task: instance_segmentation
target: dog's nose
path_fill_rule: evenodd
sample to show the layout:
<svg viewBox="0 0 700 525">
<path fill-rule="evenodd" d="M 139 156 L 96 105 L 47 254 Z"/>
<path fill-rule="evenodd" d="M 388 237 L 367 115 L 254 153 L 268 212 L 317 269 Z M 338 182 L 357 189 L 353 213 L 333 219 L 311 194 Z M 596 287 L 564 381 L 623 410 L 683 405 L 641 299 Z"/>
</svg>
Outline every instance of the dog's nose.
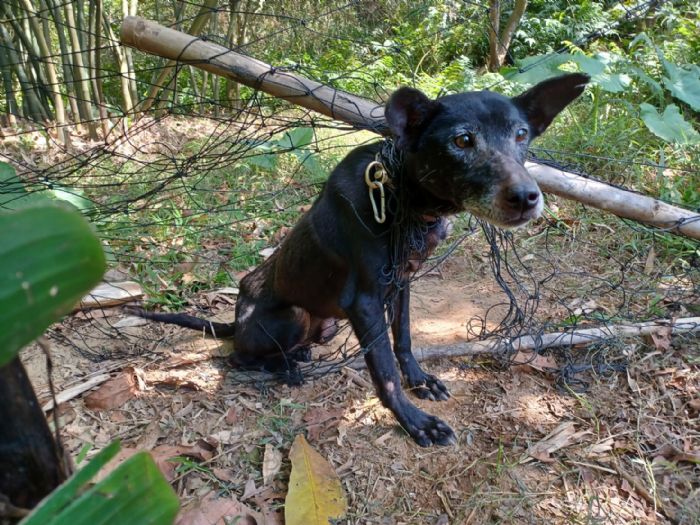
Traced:
<svg viewBox="0 0 700 525">
<path fill-rule="evenodd" d="M 511 208 L 522 213 L 532 210 L 538 205 L 540 194 L 539 190 L 531 185 L 523 184 L 510 187 L 506 197 L 506 201 Z"/>
</svg>

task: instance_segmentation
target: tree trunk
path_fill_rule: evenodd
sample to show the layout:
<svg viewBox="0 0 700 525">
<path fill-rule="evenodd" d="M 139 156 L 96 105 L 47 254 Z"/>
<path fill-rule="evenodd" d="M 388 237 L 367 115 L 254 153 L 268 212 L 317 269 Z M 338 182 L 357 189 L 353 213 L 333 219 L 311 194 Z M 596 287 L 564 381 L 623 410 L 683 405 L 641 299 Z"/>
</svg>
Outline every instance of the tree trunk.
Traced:
<svg viewBox="0 0 700 525">
<path fill-rule="evenodd" d="M 7 497 L 14 506 L 24 508 L 32 508 L 66 479 L 67 475 L 64 469 L 60 454 L 25 370 L 19 359 L 15 359 L 0 369 L 0 421 L 4 422 L 0 427 L 0 494 Z"/>
<path fill-rule="evenodd" d="M 43 60 L 49 83 L 50 92 L 53 100 L 58 134 L 59 139 L 66 147 L 70 145 L 70 136 L 68 132 L 64 105 L 58 77 L 53 60 L 53 54 L 50 45 L 51 40 L 49 35 L 44 35 L 35 11 L 29 0 L 21 0 L 24 7 L 27 13 L 28 19 L 37 42 Z"/>
<path fill-rule="evenodd" d="M 497 72 L 504 64 L 514 34 L 523 16 L 529 0 L 515 0 L 513 10 L 507 21 L 504 30 L 500 31 L 501 4 L 500 0 L 489 0 L 489 51 L 488 70 L 492 72 Z"/>
<path fill-rule="evenodd" d="M 93 88 L 97 98 L 97 102 L 103 134 L 103 138 L 106 142 L 109 131 L 109 124 L 104 95 L 102 88 L 102 79 L 96 76 L 102 74 L 101 63 L 101 47 L 102 41 L 101 36 L 102 30 L 102 26 L 101 22 L 102 18 L 103 0 L 95 0 L 95 10 L 93 20 L 94 41 L 95 43 L 93 63 L 94 69 Z"/>
<path fill-rule="evenodd" d="M 124 48 L 119 43 L 112 29 L 106 14 L 103 11 L 103 20 L 104 28 L 113 50 L 116 61 L 119 66 L 121 87 L 121 91 L 123 102 L 123 112 L 128 115 L 132 111 L 134 106 L 129 84 L 128 73 L 128 67 L 124 53 Z"/>
<path fill-rule="evenodd" d="M 138 90 L 136 85 L 135 70 L 133 63 L 133 54 L 131 49 L 125 48 L 123 51 L 127 74 L 127 81 L 131 99 L 135 105 L 138 101 Z M 122 0 L 122 12 L 124 17 L 129 16 L 136 16 L 137 6 L 137 0 Z"/>
<path fill-rule="evenodd" d="M 18 42 L 13 46 L 19 58 L 22 59 L 19 63 L 23 69 L 25 77 L 33 88 L 38 99 L 41 103 L 45 113 L 52 114 L 48 93 L 47 82 L 41 67 L 40 54 L 35 44 L 31 39 L 31 32 L 28 21 L 24 15 L 15 15 L 10 9 L 9 5 L 6 5 L 5 15 L 13 30 Z M 19 21 L 24 21 L 24 26 L 20 25 Z M 25 52 L 21 51 L 23 46 Z"/>
</svg>

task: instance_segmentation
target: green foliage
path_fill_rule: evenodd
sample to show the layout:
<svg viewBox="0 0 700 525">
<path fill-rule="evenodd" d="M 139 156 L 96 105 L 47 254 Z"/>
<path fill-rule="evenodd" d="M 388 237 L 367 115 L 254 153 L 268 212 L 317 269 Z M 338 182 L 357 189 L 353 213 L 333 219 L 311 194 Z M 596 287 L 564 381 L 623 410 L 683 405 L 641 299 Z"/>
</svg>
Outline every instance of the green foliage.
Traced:
<svg viewBox="0 0 700 525">
<path fill-rule="evenodd" d="M 100 243 L 88 223 L 73 209 L 61 204 L 48 202 L 42 203 L 27 197 L 31 204 L 19 207 L 25 200 L 21 186 L 16 185 L 12 192 L 0 194 L 6 207 L 19 208 L 0 213 L 0 316 L 0 365 L 9 361 L 19 349 L 43 333 L 48 326 L 75 307 L 82 296 L 101 279 L 105 269 L 105 258 Z M 0 171 L 7 182 L 15 176 L 8 164 L 0 163 Z"/>
<path fill-rule="evenodd" d="M 691 124 L 684 120 L 677 106 L 673 104 L 668 105 L 661 115 L 654 106 L 643 102 L 640 106 L 641 110 L 641 117 L 647 127 L 651 131 L 657 136 L 667 141 L 683 145 L 692 144 L 696 144 L 700 142 L 700 134 L 693 128 Z"/>
<path fill-rule="evenodd" d="M 47 498 L 26 518 L 22 520 L 21 525 L 104 525 L 115 523 L 128 523 L 132 525 L 169 525 L 173 523 L 178 510 L 178 499 L 170 486 L 161 474 L 150 455 L 144 452 L 138 453 L 121 464 L 104 479 L 93 486 L 89 486 L 90 481 L 106 463 L 116 455 L 120 447 L 118 442 L 114 442 L 100 452 L 82 469 L 76 473 Z"/>
</svg>

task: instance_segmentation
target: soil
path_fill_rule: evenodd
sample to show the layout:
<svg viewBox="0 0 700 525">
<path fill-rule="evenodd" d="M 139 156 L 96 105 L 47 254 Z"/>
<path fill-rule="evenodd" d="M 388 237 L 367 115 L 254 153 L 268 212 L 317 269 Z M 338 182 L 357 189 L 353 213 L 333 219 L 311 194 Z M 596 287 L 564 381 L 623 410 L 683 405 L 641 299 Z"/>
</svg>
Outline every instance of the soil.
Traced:
<svg viewBox="0 0 700 525">
<path fill-rule="evenodd" d="M 556 367 L 564 366 L 576 350 L 550 354 L 528 364 L 512 367 L 486 357 L 440 359 L 423 365 L 446 383 L 452 395 L 448 402 L 414 401 L 419 407 L 444 419 L 457 432 L 457 445 L 422 449 L 413 443 L 376 399 L 368 373 L 347 368 L 309 380 L 300 388 L 230 373 L 223 356 L 231 350 L 230 345 L 182 329 L 145 322 L 113 331 L 109 328 L 126 317 L 119 308 L 77 314 L 53 328 L 49 339 L 57 394 L 106 372 L 111 378 L 59 406 L 61 433 L 67 451 L 74 458 L 89 445 L 88 458 L 116 438 L 125 446 L 146 449 L 163 462 L 167 444 L 198 462 L 196 470 L 184 462 L 166 472 L 184 505 L 202 499 L 214 489 L 266 514 L 270 523 L 279 522 L 290 470 L 287 454 L 295 435 L 303 433 L 340 475 L 349 502 L 349 515 L 341 523 L 368 524 L 606 523 L 700 523 L 700 378 L 697 340 L 676 337 L 666 346 L 635 340 L 609 349 L 610 358 L 626 360 L 626 370 L 598 375 L 587 371 L 579 376 L 588 386 L 580 393 L 562 386 Z M 481 265 L 461 254 L 415 283 L 412 289 L 412 329 L 415 346 L 428 346 L 469 340 L 468 320 L 492 309 L 489 320 L 505 313 L 504 296 Z M 42 402 L 50 400 L 43 353 L 34 345 L 22 354 Z M 265 484 L 262 473 L 265 445 L 271 445 L 283 454 L 282 468 Z M 211 310 L 220 319 L 232 319 L 233 300 L 220 298 Z M 203 296 L 193 302 L 207 303 Z"/>
</svg>

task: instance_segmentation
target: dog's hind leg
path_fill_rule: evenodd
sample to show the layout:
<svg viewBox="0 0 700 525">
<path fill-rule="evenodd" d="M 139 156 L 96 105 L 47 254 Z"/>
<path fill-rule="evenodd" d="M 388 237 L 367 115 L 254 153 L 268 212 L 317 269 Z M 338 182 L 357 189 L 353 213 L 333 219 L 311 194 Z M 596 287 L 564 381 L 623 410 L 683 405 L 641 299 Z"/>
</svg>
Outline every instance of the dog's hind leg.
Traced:
<svg viewBox="0 0 700 525">
<path fill-rule="evenodd" d="M 411 391 L 418 397 L 422 399 L 439 400 L 445 400 L 449 399 L 449 393 L 445 385 L 436 377 L 425 372 L 420 366 L 412 352 L 411 346 L 409 304 L 410 300 L 409 284 L 405 282 L 398 291 L 393 307 L 393 318 L 391 322 L 392 333 L 394 341 L 394 351 L 402 373 Z"/>
</svg>

